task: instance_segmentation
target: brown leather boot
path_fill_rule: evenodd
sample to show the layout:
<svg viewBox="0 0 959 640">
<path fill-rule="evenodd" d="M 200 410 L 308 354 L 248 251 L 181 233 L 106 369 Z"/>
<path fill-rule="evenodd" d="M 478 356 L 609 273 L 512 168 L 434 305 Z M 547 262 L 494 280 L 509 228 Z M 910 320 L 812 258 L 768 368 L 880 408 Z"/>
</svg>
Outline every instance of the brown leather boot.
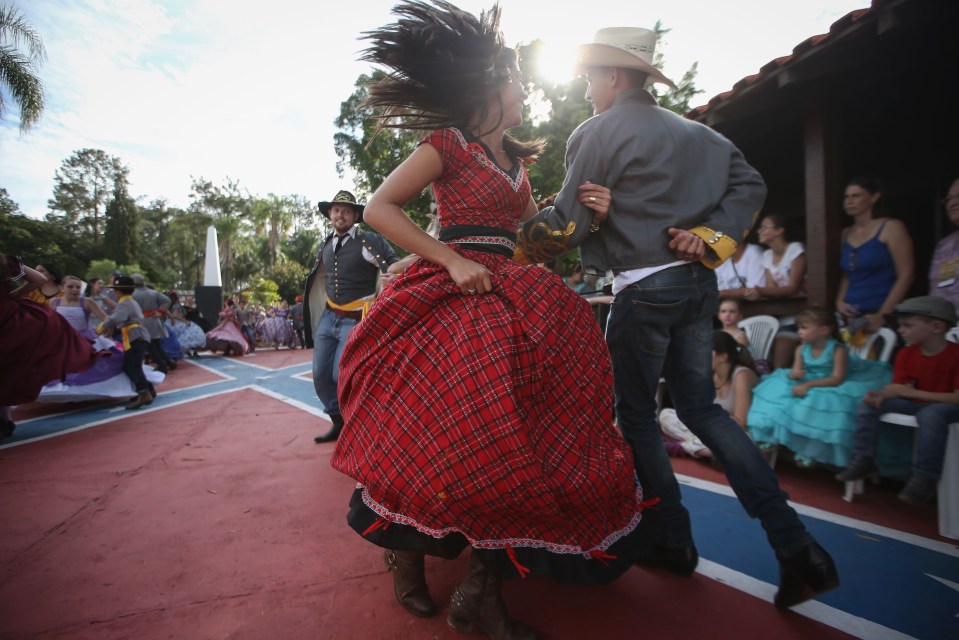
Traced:
<svg viewBox="0 0 959 640">
<path fill-rule="evenodd" d="M 402 607 L 412 614 L 419 617 L 429 617 L 435 614 L 436 608 L 429 592 L 425 577 L 424 554 L 420 552 L 393 550 L 386 549 L 384 555 L 384 560 L 387 567 L 393 574 L 394 584 L 394 592 L 399 603 Z"/>
<path fill-rule="evenodd" d="M 125 406 L 125 409 L 130 410 L 138 409 L 143 406 L 150 405 L 153 401 L 153 397 L 149 390 L 139 391 L 138 395 L 133 402 Z"/>
<path fill-rule="evenodd" d="M 447 620 L 449 625 L 458 632 L 469 632 L 475 626 L 493 640 L 536 640 L 536 633 L 524 624 L 510 618 L 501 596 L 502 580 L 484 565 L 474 552 L 471 556 L 466 579 L 454 589 Z"/>
</svg>

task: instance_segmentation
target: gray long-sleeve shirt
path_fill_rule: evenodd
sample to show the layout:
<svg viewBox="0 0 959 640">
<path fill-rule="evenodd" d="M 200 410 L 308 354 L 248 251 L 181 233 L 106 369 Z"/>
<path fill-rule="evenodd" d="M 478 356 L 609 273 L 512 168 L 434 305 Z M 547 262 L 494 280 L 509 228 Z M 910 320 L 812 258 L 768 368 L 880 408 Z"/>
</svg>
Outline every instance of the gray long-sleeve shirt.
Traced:
<svg viewBox="0 0 959 640">
<path fill-rule="evenodd" d="M 541 221 L 554 230 L 566 229 L 574 221 L 575 229 L 568 239 L 568 248 L 580 246 L 583 265 L 594 270 L 618 272 L 666 264 L 677 259 L 668 249 L 670 227 L 690 230 L 700 226 L 724 234 L 737 243 L 743 240 L 765 200 L 766 188 L 760 174 L 746 162 L 741 152 L 720 133 L 660 107 L 646 90 L 630 89 L 618 95 L 609 109 L 582 123 L 569 138 L 566 157 L 567 177 L 553 207 L 546 208 L 522 226 L 521 235 L 532 231 Z M 588 181 L 611 188 L 611 205 L 608 217 L 595 233 L 588 233 L 594 212 L 577 202 L 578 186 Z"/>
</svg>

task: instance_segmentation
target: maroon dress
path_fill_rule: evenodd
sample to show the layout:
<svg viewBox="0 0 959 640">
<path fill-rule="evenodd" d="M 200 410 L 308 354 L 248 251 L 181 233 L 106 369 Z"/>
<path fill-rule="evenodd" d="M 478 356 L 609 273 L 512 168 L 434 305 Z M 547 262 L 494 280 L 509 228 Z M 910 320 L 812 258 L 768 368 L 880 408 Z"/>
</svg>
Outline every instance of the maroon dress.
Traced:
<svg viewBox="0 0 959 640">
<path fill-rule="evenodd" d="M 538 266 L 524 266 L 495 251 L 498 245 L 508 245 L 532 196 L 525 168 L 519 163 L 510 174 L 495 165 L 478 142 L 469 142 L 458 129 L 433 131 L 423 142 L 434 146 L 443 158 L 444 174 L 433 185 L 442 230 L 467 232 L 449 246 L 488 268 L 494 289 L 485 295 L 463 295 L 446 270 L 421 258 L 387 288 L 351 334 L 340 361 L 339 400 L 345 422 L 331 465 L 358 481 L 348 520 L 353 528 L 379 545 L 454 557 L 466 546 L 498 552 L 500 565 L 522 576 L 528 570 L 578 582 L 605 582 L 621 574 L 631 562 L 644 507 L 631 452 L 613 420 L 612 369 L 606 344 L 589 305 L 555 275 Z"/>
<path fill-rule="evenodd" d="M 50 306 L 22 298 L 14 298 L 10 292 L 25 279 L 22 263 L 17 256 L 6 256 L 7 268 L 0 286 L 0 364 L 0 406 L 11 406 L 36 400 L 42 387 L 47 383 L 64 379 L 68 373 L 77 373 L 90 368 L 96 363 L 98 356 L 90 343 L 73 328 L 66 319 Z"/>
</svg>

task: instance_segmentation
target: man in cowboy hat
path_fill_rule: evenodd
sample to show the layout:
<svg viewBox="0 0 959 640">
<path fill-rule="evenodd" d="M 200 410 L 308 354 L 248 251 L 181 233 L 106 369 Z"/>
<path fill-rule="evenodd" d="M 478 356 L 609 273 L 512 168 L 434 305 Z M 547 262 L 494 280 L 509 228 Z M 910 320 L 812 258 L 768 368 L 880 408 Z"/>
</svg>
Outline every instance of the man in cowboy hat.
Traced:
<svg viewBox="0 0 959 640">
<path fill-rule="evenodd" d="M 611 28 L 598 31 L 593 42 L 580 47 L 577 66 L 588 80 L 586 99 L 592 103 L 595 115 L 575 129 L 568 142 L 566 181 L 553 206 L 543 210 L 520 230 L 518 247 L 537 262 L 548 258 L 537 241 L 562 229 L 570 247 L 581 246 L 581 258 L 588 271 L 614 274 L 613 301 L 606 334 L 613 362 L 617 424 L 633 448 L 637 471 L 646 494 L 661 498 L 658 515 L 664 519 L 664 535 L 656 549 L 640 561 L 689 576 L 699 562 L 689 519 L 657 425 L 657 388 L 663 376 L 679 417 L 717 457 L 748 514 L 760 519 L 780 563 L 780 587 L 774 602 L 780 608 L 791 607 L 839 584 L 833 560 L 806 530 L 791 507 L 774 474 L 746 433 L 717 405 L 710 372 L 712 323 L 718 300 L 715 268 L 732 255 L 748 232 L 766 197 L 764 180 L 730 141 L 711 129 L 659 107 L 645 87 L 647 81 L 676 86 L 653 65 L 656 35 L 641 28 Z M 611 189 L 611 204 L 607 219 L 591 226 L 587 210 L 575 204 L 578 186 L 590 180 Z"/>
<path fill-rule="evenodd" d="M 398 258 L 389 243 L 379 234 L 358 230 L 365 205 L 359 204 L 352 193 L 341 189 L 331 201 L 319 202 L 318 209 L 331 223 L 333 230 L 321 243 L 315 264 L 307 280 L 304 293 L 303 316 L 306 344 L 313 349 L 313 379 L 316 392 L 332 422 L 332 428 L 326 433 L 315 438 L 316 443 L 335 441 L 343 426 L 337 396 L 339 360 L 349 332 L 361 319 L 376 296 L 379 278 Z"/>
<path fill-rule="evenodd" d="M 116 276 L 111 287 L 118 295 L 118 302 L 106 321 L 96 327 L 98 334 L 111 336 L 116 330 L 120 331 L 124 354 L 123 370 L 130 379 L 137 392 L 137 397 L 124 408 L 132 410 L 151 404 L 156 396 L 156 391 L 143 372 L 143 361 L 150 342 L 150 335 L 144 324 L 144 314 L 133 296 L 136 285 L 133 277 Z"/>
</svg>

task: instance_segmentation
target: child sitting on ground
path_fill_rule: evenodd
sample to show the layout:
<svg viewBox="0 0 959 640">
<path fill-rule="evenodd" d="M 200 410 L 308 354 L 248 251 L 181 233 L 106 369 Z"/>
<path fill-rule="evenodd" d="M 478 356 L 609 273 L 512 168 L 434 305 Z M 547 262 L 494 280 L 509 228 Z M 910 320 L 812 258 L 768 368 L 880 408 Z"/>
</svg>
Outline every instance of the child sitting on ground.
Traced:
<svg viewBox="0 0 959 640">
<path fill-rule="evenodd" d="M 716 392 L 715 403 L 723 407 L 738 424 L 746 430 L 746 419 L 752 399 L 752 391 L 759 379 L 751 356 L 748 349 L 739 344 L 725 331 L 715 331 L 713 337 L 712 364 L 713 379 Z M 666 408 L 659 413 L 659 420 L 667 450 L 671 455 L 680 456 L 684 454 L 693 457 L 708 457 L 712 455 L 708 448 L 680 421 L 674 409 Z"/>
<path fill-rule="evenodd" d="M 916 452 L 910 479 L 898 496 L 903 501 L 912 504 L 924 504 L 933 498 L 942 471 L 949 424 L 959 421 L 959 345 L 946 341 L 945 334 L 957 321 L 956 309 L 949 300 L 940 297 L 924 296 L 906 300 L 895 307 L 894 315 L 899 319 L 898 333 L 907 344 L 896 357 L 892 383 L 868 394 L 860 406 L 856 421 L 853 456 L 847 467 L 835 477 L 842 482 L 857 480 L 877 473 L 876 454 L 879 437 L 880 415 L 891 412 L 915 415 L 918 423 Z"/>
<path fill-rule="evenodd" d="M 754 389 L 754 400 L 747 421 L 752 437 L 763 445 L 783 445 L 794 452 L 796 462 L 802 466 L 809 466 L 816 462 L 843 467 L 850 459 L 857 406 L 868 391 L 881 388 L 892 378 L 888 363 L 866 360 L 849 354 L 844 344 L 838 340 L 835 314 L 824 310 L 810 309 L 797 314 L 796 319 L 801 345 L 796 349 L 793 368 L 777 369 Z"/>
<path fill-rule="evenodd" d="M 717 314 L 718 319 L 722 326 L 722 330 L 731 336 L 741 345 L 745 347 L 749 347 L 749 341 L 745 331 L 737 325 L 743 318 L 740 302 L 736 299 L 721 300 Z"/>
</svg>

